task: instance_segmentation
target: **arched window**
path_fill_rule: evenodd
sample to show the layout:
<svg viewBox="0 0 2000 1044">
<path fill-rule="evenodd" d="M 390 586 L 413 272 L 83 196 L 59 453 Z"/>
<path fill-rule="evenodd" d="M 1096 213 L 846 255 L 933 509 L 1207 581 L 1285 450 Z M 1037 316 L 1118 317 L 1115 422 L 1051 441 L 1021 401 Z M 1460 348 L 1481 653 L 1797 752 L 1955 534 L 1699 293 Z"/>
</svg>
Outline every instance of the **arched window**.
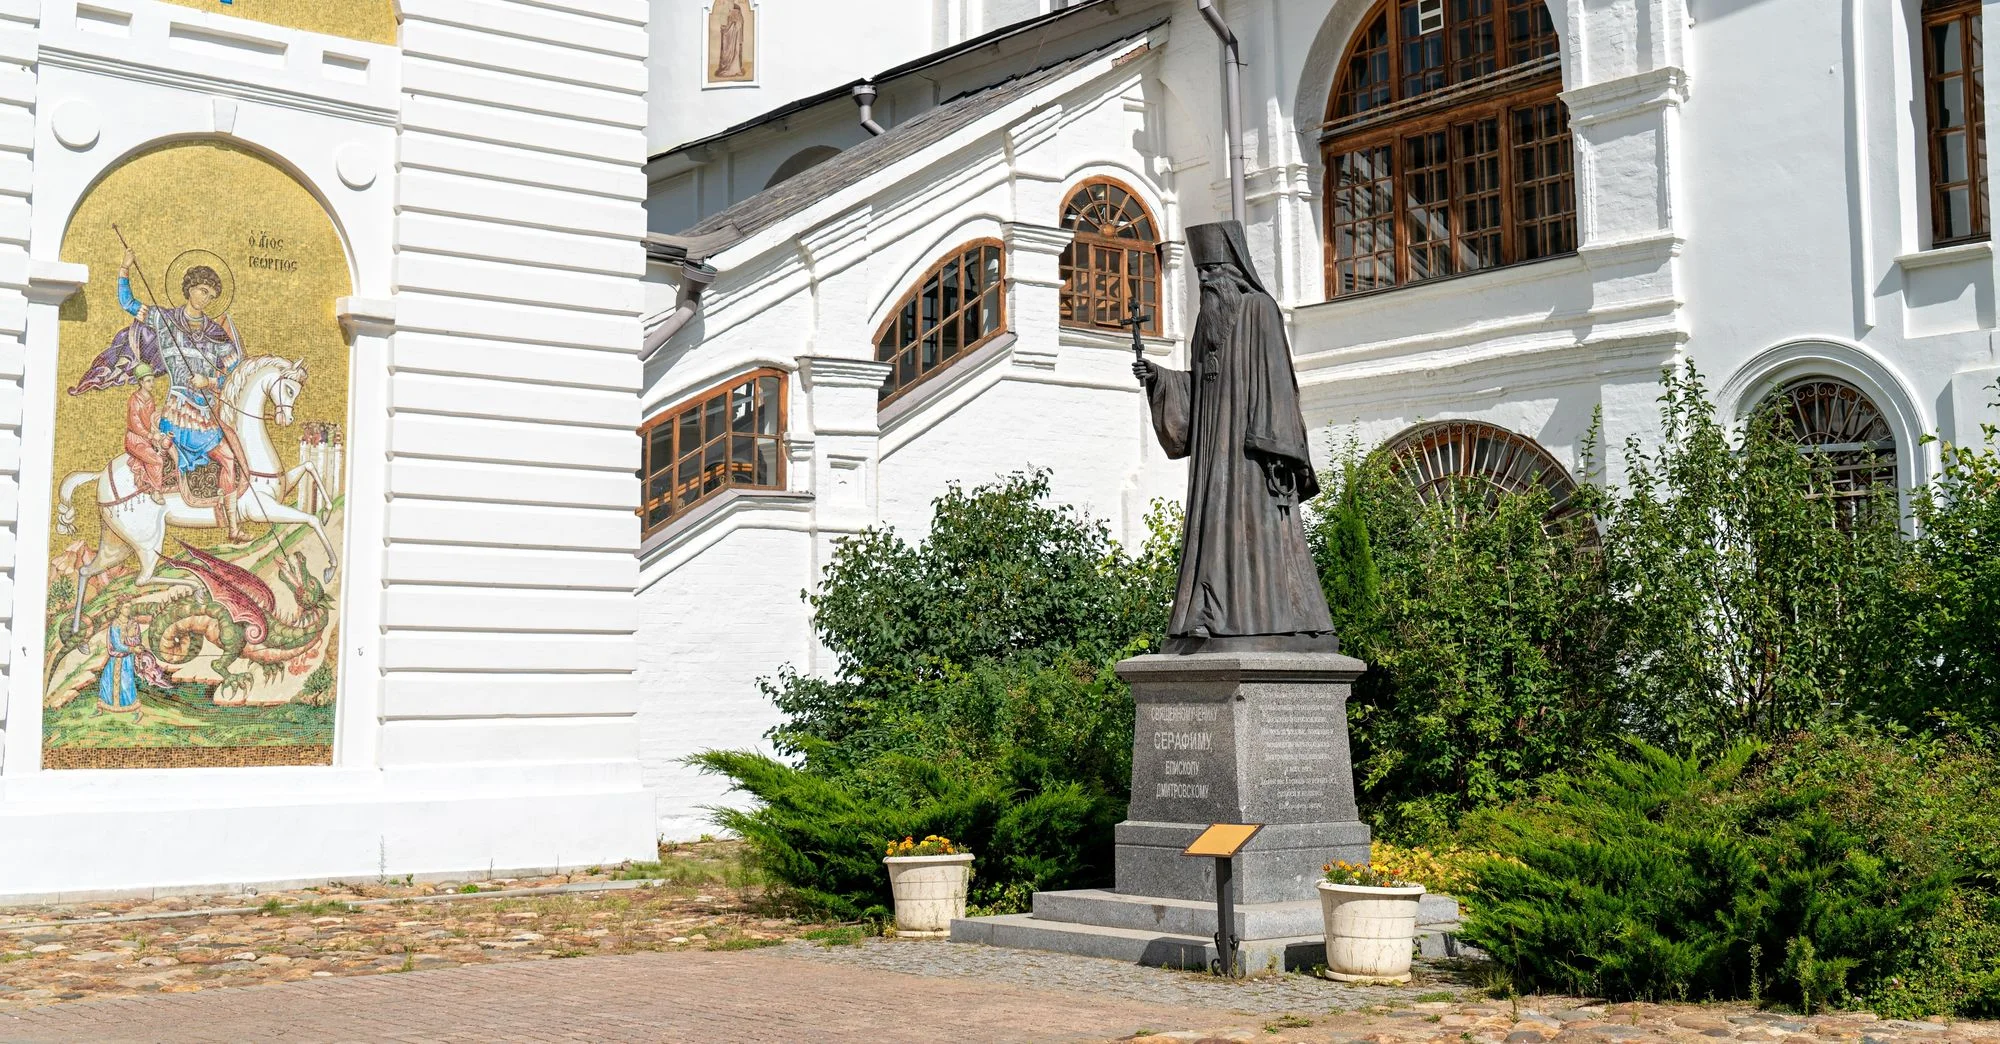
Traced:
<svg viewBox="0 0 2000 1044">
<path fill-rule="evenodd" d="M 1156 335 L 1160 329 L 1160 292 L 1157 225 L 1139 199 L 1126 187 L 1107 179 L 1095 179 L 1082 185 L 1066 202 L 1060 226 L 1075 233 L 1075 243 L 1065 250 L 1060 263 L 1063 286 L 1061 322 L 1067 326 L 1121 331 L 1135 300 L 1142 313 L 1153 317 L 1143 332 Z"/>
<path fill-rule="evenodd" d="M 706 499 L 731 488 L 785 489 L 783 439 L 786 405 L 786 378 L 777 370 L 761 370 L 732 379 L 662 413 L 640 429 L 643 446 L 643 502 L 640 510 L 644 535 L 651 535 L 683 512 Z"/>
<path fill-rule="evenodd" d="M 1418 425 L 1394 437 L 1377 452 L 1386 458 L 1392 472 L 1411 485 L 1425 501 L 1440 502 L 1450 497 L 1469 480 L 1490 489 L 1492 495 L 1521 493 L 1540 486 L 1552 499 L 1551 518 L 1567 515 L 1578 488 L 1572 475 L 1535 441 L 1490 424 L 1468 421 L 1448 421 Z"/>
<path fill-rule="evenodd" d="M 1321 140 L 1326 163 L 1327 295 L 1336 297 L 1570 253 L 1577 247 L 1573 155 L 1568 113 L 1561 100 L 1559 40 L 1544 0 L 1384 0 L 1366 18 L 1343 61 Z"/>
<path fill-rule="evenodd" d="M 1887 416 L 1859 389 L 1841 380 L 1818 377 L 1797 380 L 1773 392 L 1781 430 L 1791 435 L 1806 454 L 1824 454 L 1833 472 L 1833 496 L 1845 499 L 1865 498 L 1877 487 L 1886 483 L 1893 489 L 1899 480 L 1897 444 Z"/>
<path fill-rule="evenodd" d="M 886 404 L 959 358 L 984 345 L 1005 330 L 1004 247 L 996 239 L 970 243 L 928 272 L 916 288 L 898 306 L 877 334 L 877 360 L 894 366 L 880 393 L 880 402 Z"/>
<path fill-rule="evenodd" d="M 1925 0 L 1923 7 L 1925 79 L 1933 245 L 1943 245 L 1988 239 L 1990 234 L 1987 194 L 1987 154 L 1984 116 L 1981 0 Z"/>
</svg>

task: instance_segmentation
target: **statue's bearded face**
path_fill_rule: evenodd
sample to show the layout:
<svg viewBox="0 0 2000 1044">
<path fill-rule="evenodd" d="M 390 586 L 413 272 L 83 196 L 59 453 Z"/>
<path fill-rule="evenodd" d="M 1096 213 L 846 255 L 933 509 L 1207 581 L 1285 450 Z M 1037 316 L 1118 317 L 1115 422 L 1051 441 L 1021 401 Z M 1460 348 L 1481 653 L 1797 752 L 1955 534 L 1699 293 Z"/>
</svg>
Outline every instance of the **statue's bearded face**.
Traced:
<svg viewBox="0 0 2000 1044">
<path fill-rule="evenodd" d="M 1199 266 L 1199 277 L 1204 295 L 1230 293 L 1241 294 L 1249 292 L 1252 288 L 1241 272 L 1233 263 L 1223 263 L 1203 264 Z"/>
</svg>

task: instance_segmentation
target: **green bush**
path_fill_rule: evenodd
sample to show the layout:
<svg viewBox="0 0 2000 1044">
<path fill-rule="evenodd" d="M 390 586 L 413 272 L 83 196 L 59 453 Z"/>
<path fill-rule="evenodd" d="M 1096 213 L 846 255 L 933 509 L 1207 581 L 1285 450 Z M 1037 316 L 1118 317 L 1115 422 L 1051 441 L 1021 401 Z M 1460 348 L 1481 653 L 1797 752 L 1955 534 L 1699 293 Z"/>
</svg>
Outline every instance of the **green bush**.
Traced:
<svg viewBox="0 0 2000 1044">
<path fill-rule="evenodd" d="M 1620 670 L 1636 731 L 1674 750 L 1722 751 L 1743 740 L 1781 737 L 1834 711 L 1854 684 L 1868 673 L 1870 635 L 1906 551 L 1892 489 L 1857 500 L 1829 495 L 1833 478 L 1825 457 L 1802 454 L 1774 410 L 1758 411 L 1733 439 L 1717 418 L 1698 374 L 1667 375 L 1662 417 L 1664 436 L 1656 450 L 1627 446 L 1628 490 L 1612 498 L 1603 542 L 1624 645 Z"/>
<path fill-rule="evenodd" d="M 1701 762 L 1638 743 L 1624 760 L 1607 754 L 1587 771 L 1553 779 L 1538 797 L 1472 817 L 1466 837 L 1497 856 L 1475 863 L 1464 937 L 1510 969 L 1519 986 L 1645 1000 L 1766 999 L 1812 1008 L 1829 1003 L 1864 1003 L 1890 1014 L 1989 1014 L 2000 1001 L 2000 919 L 1996 919 L 1992 873 L 2000 846 L 2000 818 L 1973 805 L 2000 780 L 2000 759 L 1964 741 L 1917 741 L 1902 733 L 1860 725 L 1816 730 L 1769 746 L 1746 741 Z"/>
<path fill-rule="evenodd" d="M 950 716 L 953 708 L 939 704 L 975 664 L 1028 658 L 1048 663 L 1061 654 L 1092 665 L 1109 662 L 1135 643 L 1157 642 L 1171 599 L 1172 560 L 1134 559 L 1115 543 L 1107 526 L 1068 506 L 1051 506 L 1048 473 L 1030 471 L 969 491 L 953 484 L 935 502 L 930 532 L 914 547 L 892 529 L 871 529 L 842 542 L 810 602 L 818 638 L 838 659 L 833 679 L 808 678 L 786 668 L 764 686 L 786 720 L 771 735 L 780 752 L 855 765 L 877 754 L 904 750 L 913 738 L 903 720 L 910 714 Z M 978 733 L 979 723 L 960 723 Z"/>
<path fill-rule="evenodd" d="M 1584 530 L 1549 522 L 1550 494 L 1539 489 L 1513 495 L 1469 486 L 1430 501 L 1421 499 L 1380 460 L 1349 460 L 1335 488 L 1323 496 L 1308 533 L 1346 651 L 1370 664 L 1348 705 L 1358 788 L 1364 808 L 1385 836 L 1418 843 L 1436 841 L 1465 811 L 1519 796 L 1531 781 L 1551 771 L 1586 761 L 1620 728 L 1612 623 L 1601 558 Z"/>
<path fill-rule="evenodd" d="M 1995 445 L 2000 433 L 1988 424 L 1983 447 L 1944 446 L 1944 471 L 1937 482 L 1914 499 L 1918 535 L 1895 578 L 1868 650 L 1871 672 L 1860 689 L 1878 714 L 1921 727 L 1955 723 L 1988 728 L 2000 726 L 2000 452 Z"/>
<path fill-rule="evenodd" d="M 747 753 L 709 752 L 694 760 L 756 800 L 753 809 L 717 811 L 717 822 L 746 838 L 763 867 L 803 905 L 847 918 L 878 914 L 889 900 L 880 855 L 889 840 L 939 833 L 964 844 L 978 855 L 975 903 L 1014 905 L 1024 890 L 1109 884 L 1113 830 L 1128 802 L 1133 714 L 1130 692 L 1110 668 L 1119 659 L 1157 647 L 1173 589 L 1177 515 L 1162 508 L 1149 519 L 1156 538 L 1136 557 L 1116 545 L 1105 526 L 1072 509 L 1050 506 L 1047 474 L 1029 472 L 970 490 L 953 487 L 937 500 L 929 534 L 914 546 L 893 532 L 872 530 L 841 543 L 812 602 L 819 639 L 839 657 L 834 678 L 808 678 L 787 668 L 764 685 L 785 718 L 770 737 L 794 765 Z"/>
</svg>

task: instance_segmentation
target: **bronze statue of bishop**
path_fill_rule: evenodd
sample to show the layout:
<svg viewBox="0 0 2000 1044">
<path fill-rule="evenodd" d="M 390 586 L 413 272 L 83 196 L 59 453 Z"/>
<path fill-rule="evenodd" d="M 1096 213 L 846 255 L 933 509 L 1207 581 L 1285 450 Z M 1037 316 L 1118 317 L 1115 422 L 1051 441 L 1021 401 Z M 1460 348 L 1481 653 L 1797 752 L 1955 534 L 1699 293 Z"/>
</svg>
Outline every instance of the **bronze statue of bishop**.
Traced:
<svg viewBox="0 0 2000 1044">
<path fill-rule="evenodd" d="M 1300 506 L 1320 491 L 1306 437 L 1292 361 L 1279 306 L 1262 285 L 1250 260 L 1241 223 L 1231 221 L 1190 227 L 1187 243 L 1201 282 L 1201 308 L 1190 346 L 1190 371 L 1167 370 L 1142 359 L 1133 366 L 1148 395 L 1155 434 L 1170 458 L 1190 460 L 1179 582 L 1164 652 L 1338 652 L 1338 642 L 1304 531 Z"/>
</svg>

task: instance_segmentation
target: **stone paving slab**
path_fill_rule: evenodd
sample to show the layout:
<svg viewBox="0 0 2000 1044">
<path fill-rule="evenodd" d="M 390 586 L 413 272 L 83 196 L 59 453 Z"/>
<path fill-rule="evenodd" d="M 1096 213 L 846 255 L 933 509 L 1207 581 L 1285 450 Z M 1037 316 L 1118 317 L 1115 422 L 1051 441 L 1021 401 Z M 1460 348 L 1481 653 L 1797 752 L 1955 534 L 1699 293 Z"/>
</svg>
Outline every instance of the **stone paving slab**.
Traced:
<svg viewBox="0 0 2000 1044">
<path fill-rule="evenodd" d="M 71 1041 L 200 1044 L 204 1042 L 485 1041 L 924 1042 L 965 1039 L 992 1042 L 1088 1041 L 1122 1037 L 1161 1024 L 1200 1025 L 1241 1020 L 1228 1012 L 956 977 L 904 974 L 834 961 L 799 959 L 813 948 L 796 943 L 781 950 L 722 953 L 662 952 L 548 962 L 471 966 L 436 971 L 213 990 L 189 995 L 107 999 L 0 1011 L 0 1043 Z"/>
<path fill-rule="evenodd" d="M 744 952 L 675 951 L 468 966 L 438 970 L 215 989 L 177 996 L 123 997 L 0 1009 L 0 1044 L 48 1041 L 158 1042 L 287 1041 L 912 1041 L 1265 1041 L 1274 1044 L 1874 1044 L 2000 1044 L 2000 1023 L 1885 1020 L 1868 1013 L 1838 1012 L 1807 1017 L 1730 1005 L 1607 1005 L 1554 996 L 1495 1002 L 1472 987 L 1473 967 L 1425 962 L 1408 988 L 1354 987 L 1291 974 L 1239 982 L 1089 958 L 930 941 L 873 940 L 850 946 L 798 942 Z"/>
</svg>

